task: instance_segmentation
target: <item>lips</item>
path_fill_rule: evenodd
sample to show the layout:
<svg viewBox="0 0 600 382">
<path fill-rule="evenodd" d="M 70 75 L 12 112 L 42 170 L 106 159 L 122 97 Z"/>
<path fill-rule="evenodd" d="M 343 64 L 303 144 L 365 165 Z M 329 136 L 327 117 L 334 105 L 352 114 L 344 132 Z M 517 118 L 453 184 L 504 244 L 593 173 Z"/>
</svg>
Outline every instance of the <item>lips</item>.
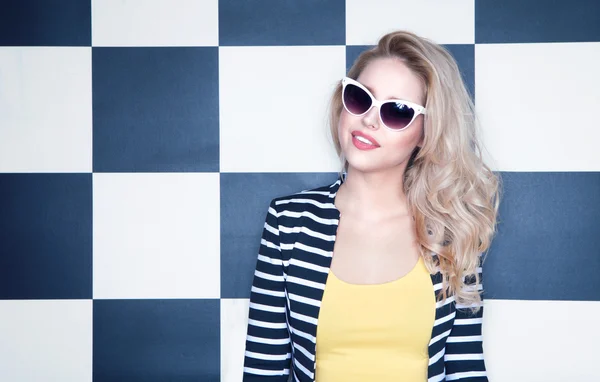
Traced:
<svg viewBox="0 0 600 382">
<path fill-rule="evenodd" d="M 351 133 L 353 137 L 360 137 L 370 142 L 373 146 L 380 147 L 379 143 L 372 137 L 370 135 L 363 133 L 359 131 L 354 131 Z M 365 142 L 363 142 L 366 144 L 369 144 Z"/>
</svg>

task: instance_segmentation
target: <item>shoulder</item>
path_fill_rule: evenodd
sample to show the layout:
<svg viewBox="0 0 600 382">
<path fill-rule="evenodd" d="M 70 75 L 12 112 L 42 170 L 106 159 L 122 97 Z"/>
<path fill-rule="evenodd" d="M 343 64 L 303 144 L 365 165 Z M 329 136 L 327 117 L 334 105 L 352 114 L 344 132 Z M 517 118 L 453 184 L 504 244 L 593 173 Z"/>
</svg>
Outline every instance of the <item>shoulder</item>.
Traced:
<svg viewBox="0 0 600 382">
<path fill-rule="evenodd" d="M 278 210 L 289 208 L 298 208 L 302 206 L 310 205 L 321 206 L 329 209 L 333 203 L 333 198 L 335 191 L 335 183 L 333 184 L 328 184 L 306 189 L 293 193 L 277 197 L 271 200 L 271 206 L 276 208 Z"/>
<path fill-rule="evenodd" d="M 335 216 L 337 210 L 334 204 L 334 198 L 337 187 L 336 183 L 322 185 L 315 187 L 306 189 L 293 193 L 277 197 L 271 200 L 270 205 L 277 217 L 294 219 L 306 217 L 319 218 L 331 218 Z"/>
</svg>

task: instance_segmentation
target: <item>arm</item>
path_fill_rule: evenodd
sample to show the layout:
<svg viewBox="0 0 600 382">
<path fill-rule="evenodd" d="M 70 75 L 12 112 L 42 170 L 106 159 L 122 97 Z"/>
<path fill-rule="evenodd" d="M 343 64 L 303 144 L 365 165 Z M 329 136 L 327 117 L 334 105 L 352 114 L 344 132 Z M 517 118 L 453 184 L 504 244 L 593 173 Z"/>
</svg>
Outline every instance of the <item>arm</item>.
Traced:
<svg viewBox="0 0 600 382">
<path fill-rule="evenodd" d="M 482 296 L 481 308 L 477 313 L 473 314 L 467 307 L 456 304 L 456 315 L 452 330 L 447 340 L 445 355 L 446 381 L 460 380 L 466 382 L 486 382 L 488 381 L 483 352 L 482 330 L 483 310 L 483 298 Z M 482 284 L 475 285 L 467 283 L 464 287 L 482 289 Z M 481 281 L 482 275 L 482 271 L 480 266 L 477 271 Z"/>
<path fill-rule="evenodd" d="M 288 380 L 291 357 L 291 346 L 286 317 L 286 300 L 284 286 L 283 265 L 280 246 L 277 214 L 273 200 L 269 208 L 264 226 L 251 290 L 243 378 L 243 382 L 261 381 L 284 382 Z"/>
</svg>

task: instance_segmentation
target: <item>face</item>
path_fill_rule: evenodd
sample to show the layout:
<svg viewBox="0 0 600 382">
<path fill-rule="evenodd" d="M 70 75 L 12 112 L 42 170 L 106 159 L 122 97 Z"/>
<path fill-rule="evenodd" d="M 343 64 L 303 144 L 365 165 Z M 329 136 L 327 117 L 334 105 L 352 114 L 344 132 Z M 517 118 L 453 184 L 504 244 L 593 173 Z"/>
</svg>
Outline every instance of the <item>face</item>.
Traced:
<svg viewBox="0 0 600 382">
<path fill-rule="evenodd" d="M 351 168 L 363 172 L 375 172 L 392 171 L 405 168 L 411 154 L 417 146 L 421 146 L 423 138 L 423 115 L 419 115 L 406 129 L 399 131 L 392 131 L 384 126 L 379 116 L 379 107 L 372 107 L 367 113 L 360 116 L 354 116 L 342 108 L 338 128 L 339 139 L 342 150 Z M 399 99 L 412 102 L 424 106 L 424 87 L 420 80 L 399 59 L 385 58 L 372 61 L 356 80 L 369 89 L 372 95 L 379 100 Z M 362 143 L 355 137 L 359 134 L 371 141 L 373 145 Z"/>
</svg>

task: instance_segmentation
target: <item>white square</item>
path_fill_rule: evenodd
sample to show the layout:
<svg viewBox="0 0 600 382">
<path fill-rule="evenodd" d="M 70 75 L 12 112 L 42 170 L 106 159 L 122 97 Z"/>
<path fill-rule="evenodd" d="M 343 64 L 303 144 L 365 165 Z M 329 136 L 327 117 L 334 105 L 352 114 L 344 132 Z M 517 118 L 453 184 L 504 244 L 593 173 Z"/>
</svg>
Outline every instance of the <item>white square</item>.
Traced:
<svg viewBox="0 0 600 382">
<path fill-rule="evenodd" d="M 600 43 L 542 43 L 536 44 L 503 44 L 475 45 L 475 60 L 476 104 L 482 127 L 482 136 L 488 151 L 500 171 L 600 171 L 600 156 L 597 151 L 600 138 L 596 114 L 600 103 L 600 72 L 597 67 L 600 60 Z"/>
<path fill-rule="evenodd" d="M 337 84 L 345 74 L 345 46 L 282 46 L 278 47 L 219 47 L 220 80 L 219 84 L 220 106 L 220 172 L 319 172 L 338 171 L 341 166 L 336 154 L 329 131 L 328 114 L 329 100 Z"/>
<path fill-rule="evenodd" d="M 131 0 L 127 1 L 117 0 L 92 0 L 92 46 L 218 46 L 218 0 Z"/>
<path fill-rule="evenodd" d="M 346 45 L 374 45 L 380 37 L 387 33 L 397 30 L 406 30 L 431 39 L 440 44 L 473 44 L 475 40 L 475 0 L 455 0 L 451 1 L 425 0 L 416 1 L 412 0 L 374 0 L 370 1 L 356 0 L 346 0 Z"/>
<path fill-rule="evenodd" d="M 600 301 L 547 301 L 493 300 L 489 299 L 484 302 L 483 342 L 486 365 L 490 381 L 556 382 L 573 381 L 596 381 L 598 376 L 597 368 L 600 333 L 597 329 L 597 324 L 600 313 Z"/>
<path fill-rule="evenodd" d="M 0 369 L 0 381 L 23 382 L 52 382 L 56 381 L 67 382 L 79 382 L 92 381 L 92 300 L 0 300 Z"/>
<path fill-rule="evenodd" d="M 0 128 L 0 172 L 92 172 L 92 100 L 91 47 L 0 47 Z"/>
<path fill-rule="evenodd" d="M 159 298 L 220 298 L 220 226 L 219 173 L 94 173 L 93 178 L 93 289 L 94 299 Z"/>
<path fill-rule="evenodd" d="M 247 334 L 247 330 L 249 310 L 249 299 L 221 299 L 221 320 L 220 324 L 221 334 L 221 382 L 238 382 L 242 380 L 245 349 L 245 343 Z"/>
</svg>

